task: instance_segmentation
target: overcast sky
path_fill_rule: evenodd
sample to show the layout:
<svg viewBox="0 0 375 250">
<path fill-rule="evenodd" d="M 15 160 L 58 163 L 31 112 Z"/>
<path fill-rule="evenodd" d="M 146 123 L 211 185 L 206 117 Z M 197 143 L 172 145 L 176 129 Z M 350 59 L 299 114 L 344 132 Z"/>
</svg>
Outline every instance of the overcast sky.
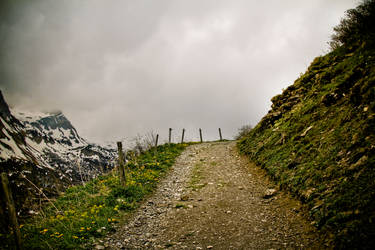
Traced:
<svg viewBox="0 0 375 250">
<path fill-rule="evenodd" d="M 198 138 L 198 128 L 202 127 L 204 139 L 218 139 L 217 129 L 221 126 L 224 137 L 231 138 L 243 124 L 255 125 L 269 110 L 272 97 L 294 82 L 307 68 L 314 57 L 327 53 L 332 28 L 337 25 L 347 9 L 355 7 L 359 2 L 355 0 L 272 0 L 259 1 L 245 0 L 210 1 L 200 0 L 148 0 L 121 1 L 117 0 L 56 0 L 34 1 L 17 1 L 3 9 L 0 27 L 0 88 L 9 104 L 17 108 L 35 110 L 62 110 L 82 136 L 92 141 L 104 141 L 125 139 L 151 131 L 161 134 L 161 141 L 167 140 L 168 127 L 174 128 L 174 136 L 180 135 L 182 128 L 186 128 L 186 136 L 190 139 Z"/>
</svg>

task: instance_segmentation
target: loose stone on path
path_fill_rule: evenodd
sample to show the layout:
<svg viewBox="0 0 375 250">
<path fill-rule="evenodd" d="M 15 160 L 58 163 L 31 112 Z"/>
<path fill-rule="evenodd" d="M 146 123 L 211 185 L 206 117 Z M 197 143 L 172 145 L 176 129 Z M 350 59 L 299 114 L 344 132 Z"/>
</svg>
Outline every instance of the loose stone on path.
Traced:
<svg viewBox="0 0 375 250">
<path fill-rule="evenodd" d="M 130 217 L 124 226 L 117 228 L 116 233 L 108 236 L 105 244 L 99 243 L 98 247 L 105 245 L 107 249 L 256 249 L 300 249 L 307 245 L 311 249 L 320 249 L 325 247 L 321 245 L 320 237 L 304 216 L 303 210 L 298 202 L 290 198 L 282 192 L 276 190 L 271 182 L 264 176 L 264 172 L 237 153 L 235 142 L 216 142 L 191 145 L 180 155 L 171 171 L 160 183 L 153 196 L 143 203 L 139 209 Z M 194 176 L 194 180 L 203 185 L 193 188 L 191 184 L 193 173 L 199 176 Z"/>
</svg>

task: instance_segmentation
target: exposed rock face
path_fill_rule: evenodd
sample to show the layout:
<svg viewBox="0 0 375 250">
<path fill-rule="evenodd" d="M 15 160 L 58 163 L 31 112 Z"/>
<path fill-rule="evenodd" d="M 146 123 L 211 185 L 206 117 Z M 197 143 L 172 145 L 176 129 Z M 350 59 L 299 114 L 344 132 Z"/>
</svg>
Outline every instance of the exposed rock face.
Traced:
<svg viewBox="0 0 375 250">
<path fill-rule="evenodd" d="M 6 102 L 5 101 L 1 91 L 0 92 L 0 116 L 4 119 L 11 116 L 9 108 Z"/>
<path fill-rule="evenodd" d="M 38 151 L 39 158 L 44 158 L 50 166 L 60 170 L 62 178 L 68 178 L 71 182 L 75 182 L 89 179 L 99 174 L 109 167 L 111 167 L 116 152 L 114 150 L 102 147 L 98 145 L 88 143 L 82 138 L 79 135 L 68 119 L 60 112 L 48 114 L 42 113 L 33 113 L 21 111 L 14 111 L 15 116 L 20 120 L 24 127 L 27 136 L 26 141 L 30 146 Z"/>
</svg>

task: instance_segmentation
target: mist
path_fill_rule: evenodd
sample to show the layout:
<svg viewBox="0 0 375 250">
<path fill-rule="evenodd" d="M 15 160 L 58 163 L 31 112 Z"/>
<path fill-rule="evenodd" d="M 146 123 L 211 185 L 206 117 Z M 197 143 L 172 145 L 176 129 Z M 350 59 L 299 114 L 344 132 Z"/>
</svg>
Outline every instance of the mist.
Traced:
<svg viewBox="0 0 375 250">
<path fill-rule="evenodd" d="M 136 1 L 96 0 L 68 1 L 37 0 L 33 1 L 4 1 L 0 26 L 0 88 L 11 107 L 18 109 L 50 111 L 61 109 L 83 137 L 91 141 L 127 140 L 137 135 L 150 132 L 159 133 L 161 142 L 167 140 L 168 129 L 173 128 L 174 141 L 180 140 L 182 127 L 186 129 L 185 140 L 197 140 L 199 136 L 198 128 L 202 128 L 204 140 L 218 140 L 218 127 L 222 129 L 224 139 L 232 139 L 242 125 L 250 124 L 254 126 L 269 110 L 272 97 L 294 82 L 315 57 L 328 52 L 330 36 L 347 9 L 355 7 L 359 2 L 353 0 L 275 1 L 165 1 Z"/>
</svg>

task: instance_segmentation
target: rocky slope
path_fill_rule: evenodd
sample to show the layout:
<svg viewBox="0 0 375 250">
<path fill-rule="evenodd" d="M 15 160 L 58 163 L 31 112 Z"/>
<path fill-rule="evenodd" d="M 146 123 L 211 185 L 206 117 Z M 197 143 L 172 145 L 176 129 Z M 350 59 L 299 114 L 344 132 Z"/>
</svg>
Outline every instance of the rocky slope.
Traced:
<svg viewBox="0 0 375 250">
<path fill-rule="evenodd" d="M 281 187 L 289 190 L 308 205 L 313 225 L 328 233 L 338 248 L 370 249 L 375 243 L 375 132 L 375 51 L 373 41 L 359 40 L 354 43 L 341 45 L 327 55 L 316 58 L 305 72 L 290 86 L 283 93 L 272 98 L 272 108 L 253 130 L 240 140 L 238 144 L 239 149 L 267 171 Z"/>
<path fill-rule="evenodd" d="M 100 174 L 113 167 L 113 161 L 116 155 L 116 151 L 112 149 L 89 143 L 80 136 L 70 122 L 61 112 L 51 113 L 36 113 L 14 110 L 10 110 L 0 91 L 0 165 L 1 171 L 7 172 L 10 179 L 18 209 L 22 212 L 29 212 L 33 200 L 37 197 L 42 198 L 44 197 L 36 187 L 40 188 L 48 196 L 52 196 L 63 190 L 67 186 L 88 180 Z"/>
</svg>

